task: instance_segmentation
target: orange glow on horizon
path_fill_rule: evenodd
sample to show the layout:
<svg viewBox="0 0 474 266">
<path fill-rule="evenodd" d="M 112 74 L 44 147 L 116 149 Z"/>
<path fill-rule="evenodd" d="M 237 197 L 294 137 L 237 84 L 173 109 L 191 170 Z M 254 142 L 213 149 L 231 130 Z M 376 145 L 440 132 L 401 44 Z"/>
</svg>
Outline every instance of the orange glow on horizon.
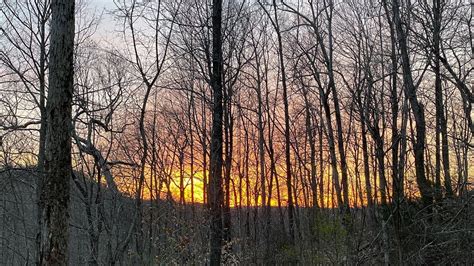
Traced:
<svg viewBox="0 0 474 266">
<path fill-rule="evenodd" d="M 249 177 L 249 195 L 247 200 L 247 189 L 246 179 L 238 176 L 232 175 L 230 185 L 230 207 L 263 206 L 268 203 L 263 204 L 259 183 L 256 187 L 255 177 Z M 182 179 L 185 205 L 193 202 L 196 204 L 205 204 L 204 187 L 204 171 L 195 171 L 192 176 L 189 167 L 185 167 Z M 171 177 L 167 180 L 162 179 L 161 189 L 159 192 L 159 199 L 166 199 L 169 193 L 175 202 L 180 203 L 180 183 L 181 175 L 179 170 L 173 170 Z M 332 187 L 332 182 L 330 174 L 330 169 L 327 168 L 323 177 L 324 185 L 323 203 L 325 208 L 337 208 L 337 201 L 335 193 Z M 158 193 L 157 184 L 153 184 L 153 191 L 150 190 L 150 175 L 146 175 L 142 196 L 144 200 L 156 199 Z M 312 207 L 311 196 L 306 194 L 311 192 L 309 191 L 304 192 L 299 181 L 297 192 L 298 196 L 296 200 L 300 207 Z M 287 206 L 287 189 L 284 180 L 284 172 L 281 168 L 278 172 L 280 189 L 280 206 Z M 362 199 L 353 195 L 352 190 L 349 190 L 349 194 L 350 206 L 361 206 L 361 200 L 364 206 L 367 202 L 365 188 L 362 188 Z M 119 189 L 127 195 L 132 196 L 136 195 L 134 187 L 126 182 L 118 184 Z M 274 179 L 272 189 L 272 193 L 270 201 L 270 206 L 275 207 L 279 206 L 278 201 L 276 184 Z M 318 205 L 321 205 L 320 191 L 318 186 Z M 206 172 L 208 179 L 210 174 Z M 266 180 L 266 186 L 268 186 L 268 180 Z M 376 192 L 372 190 L 372 195 Z M 354 186 L 353 185 L 350 181 L 350 186 Z M 359 177 L 363 180 L 363 176 Z M 309 185 L 306 189 L 309 190 Z M 269 202 L 267 197 L 266 202 Z"/>
</svg>

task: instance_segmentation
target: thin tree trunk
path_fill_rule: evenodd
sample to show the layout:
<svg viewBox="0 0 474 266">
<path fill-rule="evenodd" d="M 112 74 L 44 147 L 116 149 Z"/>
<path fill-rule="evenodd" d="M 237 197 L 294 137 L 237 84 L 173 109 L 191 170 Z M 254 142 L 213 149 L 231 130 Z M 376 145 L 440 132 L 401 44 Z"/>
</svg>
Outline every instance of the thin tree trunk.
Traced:
<svg viewBox="0 0 474 266">
<path fill-rule="evenodd" d="M 45 175 L 45 155 L 46 149 L 45 145 L 46 139 L 47 120 L 46 99 L 46 56 L 47 58 L 46 49 L 46 33 L 45 28 L 46 20 L 40 24 L 39 31 L 41 43 L 40 46 L 40 54 L 39 61 L 40 65 L 39 82 L 39 87 L 40 95 L 39 99 L 40 119 L 39 141 L 37 171 L 37 185 L 36 189 L 37 205 L 37 219 L 38 225 L 36 239 L 36 262 L 38 266 L 41 263 L 43 255 L 41 250 L 42 236 L 41 232 L 44 219 L 42 216 L 44 205 L 41 199 L 41 192 L 42 194 Z M 46 4 L 44 8 L 47 8 Z"/>
<path fill-rule="evenodd" d="M 411 106 L 415 120 L 416 126 L 416 140 L 414 144 L 416 179 L 417 183 L 422 199 L 424 206 L 427 207 L 432 204 L 433 198 L 433 193 L 432 188 L 425 174 L 425 161 L 424 156 L 426 132 L 426 128 L 423 105 L 419 102 L 416 93 L 416 89 L 412 77 L 406 33 L 403 27 L 403 24 L 400 17 L 400 9 L 398 0 L 392 0 L 392 11 L 397 34 L 401 57 L 405 92 Z"/>
<path fill-rule="evenodd" d="M 434 59 L 435 85 L 436 123 L 437 121 L 436 140 L 436 176 L 437 194 L 441 194 L 441 183 L 440 176 L 441 172 L 440 167 L 440 133 L 441 135 L 441 152 L 444 174 L 444 183 L 447 197 L 453 195 L 450 172 L 449 161 L 449 151 L 447 131 L 447 124 L 444 111 L 443 94 L 440 69 L 440 53 L 441 31 L 442 10 L 441 1 L 439 0 L 433 0 L 433 43 L 435 56 Z"/>
<path fill-rule="evenodd" d="M 231 216 L 230 205 L 231 191 L 230 187 L 231 177 L 232 164 L 233 148 L 233 127 L 232 106 L 231 102 L 232 98 L 232 89 L 230 85 L 224 92 L 224 114 L 225 156 L 225 170 L 224 183 L 225 199 L 223 209 L 223 238 L 228 244 L 231 240 Z"/>
<path fill-rule="evenodd" d="M 274 18 L 274 25 L 277 36 L 278 48 L 278 54 L 281 74 L 283 90 L 284 118 L 285 128 L 284 126 L 285 146 L 285 160 L 286 176 L 286 180 L 288 207 L 289 234 L 292 242 L 294 245 L 295 235 L 294 208 L 292 188 L 291 160 L 291 155 L 290 148 L 291 150 L 290 137 L 290 130 L 288 92 L 285 67 L 283 56 L 283 47 L 281 33 L 278 20 L 276 0 L 273 0 Z"/>
<path fill-rule="evenodd" d="M 319 209 L 318 202 L 317 188 L 316 167 L 316 150 L 315 146 L 313 126 L 311 112 L 310 108 L 311 108 L 308 98 L 306 89 L 304 90 L 305 112 L 306 132 L 308 136 L 309 145 L 310 149 L 310 177 L 312 196 L 312 205 L 314 209 Z"/>
<path fill-rule="evenodd" d="M 365 122 L 365 118 L 361 118 L 362 140 L 362 147 L 363 157 L 364 169 L 365 185 L 367 201 L 367 205 L 369 209 L 369 213 L 373 214 L 373 205 L 372 188 L 370 179 L 370 175 L 369 158 L 368 151 L 367 138 L 366 136 L 367 132 Z M 371 218 L 373 218 L 373 215 L 371 215 Z"/>
</svg>

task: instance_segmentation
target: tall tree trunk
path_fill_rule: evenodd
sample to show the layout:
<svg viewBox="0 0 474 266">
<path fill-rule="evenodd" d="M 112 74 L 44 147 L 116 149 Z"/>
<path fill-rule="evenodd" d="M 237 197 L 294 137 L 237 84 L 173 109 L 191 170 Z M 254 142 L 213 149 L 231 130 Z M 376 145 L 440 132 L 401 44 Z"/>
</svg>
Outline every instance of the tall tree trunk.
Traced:
<svg viewBox="0 0 474 266">
<path fill-rule="evenodd" d="M 308 90 L 304 89 L 303 93 L 305 104 L 305 119 L 306 133 L 308 136 L 309 145 L 310 149 L 310 183 L 312 195 L 312 205 L 315 210 L 319 207 L 318 204 L 317 182 L 316 173 L 316 150 L 315 146 L 316 144 L 314 138 L 314 131 L 313 127 L 311 111 L 311 107 L 310 103 L 308 99 L 307 91 Z"/>
<path fill-rule="evenodd" d="M 327 9 L 328 31 L 328 47 L 326 52 L 324 46 L 324 42 L 319 34 L 319 43 L 324 50 L 323 53 L 325 59 L 328 72 L 329 83 L 328 86 L 331 91 L 333 98 L 337 130 L 337 142 L 338 146 L 341 171 L 341 184 L 343 200 L 342 205 L 338 206 L 348 212 L 349 201 L 348 188 L 348 177 L 347 160 L 345 152 L 344 143 L 341 114 L 339 102 L 338 92 L 336 86 L 334 75 L 333 64 L 333 45 L 332 24 L 332 20 L 334 5 L 332 0 L 325 3 Z"/>
<path fill-rule="evenodd" d="M 270 204 L 267 204 L 266 184 L 265 180 L 266 176 L 265 151 L 264 125 L 263 116 L 264 116 L 263 112 L 264 106 L 263 107 L 262 86 L 262 75 L 260 67 L 261 63 L 259 56 L 256 56 L 256 70 L 257 84 L 256 88 L 258 105 L 257 109 L 258 123 L 257 125 L 258 129 L 258 146 L 260 166 L 260 184 L 262 193 L 261 194 L 261 205 L 264 210 L 264 221 L 262 229 L 265 235 L 265 258 L 269 259 L 270 253 L 270 239 L 271 208 Z M 257 47 L 255 47 L 255 51 L 257 54 Z M 269 199 L 271 195 L 271 192 L 269 192 Z"/>
<path fill-rule="evenodd" d="M 369 158 L 367 140 L 367 135 L 366 137 L 367 131 L 365 122 L 365 118 L 361 118 L 362 140 L 362 145 L 363 159 L 364 169 L 365 185 L 367 201 L 367 205 L 369 209 L 370 217 L 373 218 L 373 207 L 372 188 L 370 178 Z"/>
<path fill-rule="evenodd" d="M 190 117 L 194 117 L 195 113 L 194 89 L 191 85 L 192 89 L 190 93 L 190 99 L 188 111 L 189 113 L 189 118 L 188 122 L 189 124 L 190 146 L 190 177 L 191 195 L 191 199 L 192 217 L 194 220 L 195 216 L 195 191 L 194 185 L 195 187 L 194 180 L 194 146 L 194 135 L 192 123 L 192 118 Z M 193 76 L 192 81 L 194 84 L 194 78 Z"/>
<path fill-rule="evenodd" d="M 208 165 L 208 154 L 207 149 L 208 145 L 207 138 L 207 132 L 206 127 L 207 129 L 206 112 L 206 106 L 205 101 L 202 101 L 202 134 L 201 141 L 202 151 L 203 161 L 202 165 L 203 177 L 203 203 L 205 206 L 209 206 L 208 189 L 208 171 L 207 173 Z"/>
<path fill-rule="evenodd" d="M 148 155 L 148 151 L 149 147 L 145 129 L 145 117 L 147 106 L 148 101 L 152 87 L 152 84 L 145 80 L 146 86 L 146 90 L 144 98 L 142 104 L 140 112 L 139 127 L 140 139 L 142 142 L 142 149 L 143 149 L 140 161 L 140 173 L 138 183 L 137 191 L 135 197 L 135 219 L 134 223 L 136 251 L 142 261 L 143 258 L 143 242 L 144 236 L 142 220 L 143 222 L 143 208 L 142 204 L 143 200 L 143 194 L 145 178 L 145 171 Z"/>
<path fill-rule="evenodd" d="M 150 189 L 149 187 L 150 195 L 150 203 L 148 237 L 148 256 L 153 258 L 155 249 L 151 247 L 155 246 L 154 245 L 154 222 L 156 222 L 154 216 L 155 208 L 155 202 L 158 202 L 159 193 L 156 189 L 157 185 L 157 156 L 156 141 L 157 133 L 156 135 L 157 119 L 157 92 L 155 91 L 154 95 L 153 108 L 153 112 L 152 137 L 152 153 L 150 165 Z"/>
<path fill-rule="evenodd" d="M 49 85 L 47 105 L 47 115 L 45 165 L 45 176 L 41 198 L 43 208 L 42 239 L 42 265 L 68 265 L 69 212 L 70 184 L 72 170 L 71 163 L 71 120 L 74 74 L 73 64 L 74 58 L 74 34 L 75 26 L 74 22 L 75 8 L 75 0 L 53 0 L 50 7 L 52 11 L 49 66 L 50 70 L 49 77 Z"/>
<path fill-rule="evenodd" d="M 278 46 L 278 54 L 281 74 L 283 90 L 284 117 L 285 123 L 284 131 L 285 141 L 285 158 L 286 178 L 286 182 L 288 202 L 288 210 L 289 232 L 290 238 L 293 243 L 295 239 L 294 204 L 293 201 L 292 183 L 291 164 L 291 156 L 290 151 L 291 147 L 290 138 L 290 130 L 288 94 L 288 90 L 286 76 L 285 66 L 283 56 L 283 47 L 281 33 L 279 25 L 277 10 L 276 0 L 273 0 L 274 16 L 274 25 L 277 36 Z"/>
<path fill-rule="evenodd" d="M 46 48 L 46 27 L 47 20 L 46 19 L 40 24 L 39 31 L 41 43 L 40 44 L 40 54 L 39 61 L 40 65 L 39 84 L 40 97 L 39 98 L 40 120 L 39 141 L 37 171 L 37 185 L 36 189 L 37 205 L 37 219 L 38 225 L 36 239 L 36 263 L 40 264 L 42 260 L 42 249 L 41 245 L 42 241 L 41 236 L 42 224 L 43 220 L 42 216 L 44 205 L 41 199 L 41 194 L 43 190 L 43 186 L 45 175 L 45 170 L 44 166 L 45 162 L 45 155 L 46 147 L 45 149 L 46 136 L 47 120 L 46 99 L 46 61 L 47 57 Z M 47 5 L 45 5 L 45 9 L 48 9 Z M 46 10 L 44 10 L 45 14 Z"/>
<path fill-rule="evenodd" d="M 383 2 L 383 6 L 390 29 L 390 39 L 391 51 L 390 55 L 391 65 L 391 73 L 390 77 L 391 79 L 390 90 L 391 120 L 391 125 L 392 165 L 392 189 L 393 201 L 395 206 L 394 217 L 394 223 L 398 253 L 398 263 L 403 264 L 403 256 L 401 243 L 401 234 L 402 220 L 400 207 L 403 197 L 403 177 L 399 174 L 404 172 L 404 169 L 399 167 L 400 162 L 405 157 L 399 158 L 400 139 L 401 137 L 398 130 L 398 115 L 399 109 L 397 85 L 397 79 L 398 75 L 397 70 L 398 68 L 396 40 L 396 36 L 394 24 L 387 6 L 385 2 Z M 383 40 L 381 34 L 380 41 L 380 46 L 383 50 Z M 380 19 L 380 31 L 382 31 L 382 23 Z"/>
<path fill-rule="evenodd" d="M 423 105 L 419 102 L 416 93 L 416 89 L 413 80 L 409 58 L 408 44 L 407 43 L 406 32 L 403 28 L 403 24 L 401 20 L 399 2 L 398 0 L 392 0 L 392 8 L 394 24 L 396 29 L 402 64 L 404 84 L 405 93 L 410 103 L 416 123 L 416 140 L 414 144 L 415 162 L 416 179 L 418 187 L 419 188 L 423 203 L 426 207 L 432 204 L 433 198 L 433 193 L 432 188 L 425 174 L 425 157 L 424 152 L 425 148 L 426 128 Z"/>
<path fill-rule="evenodd" d="M 227 243 L 231 241 L 231 214 L 230 207 L 231 191 L 230 187 L 231 179 L 232 164 L 233 148 L 233 127 L 232 106 L 231 102 L 232 98 L 232 88 L 233 87 L 229 86 L 224 89 L 224 124 L 225 146 L 225 163 L 224 170 L 225 168 L 224 185 L 225 197 L 223 209 L 223 238 Z"/>
<path fill-rule="evenodd" d="M 319 118 L 318 137 L 318 141 L 319 157 L 318 155 L 319 163 L 319 198 L 321 203 L 320 204 L 320 208 L 325 208 L 324 193 L 324 172 L 323 151 L 323 132 L 324 122 L 321 115 L 322 111 L 322 107 L 320 104 L 319 113 Z"/>
<path fill-rule="evenodd" d="M 328 140 L 327 138 L 329 148 L 332 173 L 332 182 L 335 189 L 337 202 L 339 208 L 341 208 L 345 205 L 342 197 L 341 188 L 339 181 L 339 175 L 337 167 L 337 159 L 335 143 L 334 133 L 332 125 L 331 113 L 328 100 L 328 96 L 326 93 L 325 95 L 321 95 L 323 99 L 322 100 L 327 126 L 327 134 Z"/>
<path fill-rule="evenodd" d="M 443 164 L 444 178 L 444 183 L 447 197 L 453 195 L 450 172 L 449 161 L 449 151 L 447 131 L 447 124 L 444 111 L 443 94 L 440 69 L 440 52 L 441 30 L 442 11 L 441 0 L 433 0 L 433 43 L 435 56 L 434 57 L 435 87 L 436 123 L 437 121 L 436 140 L 436 176 L 437 188 L 439 191 L 441 187 L 441 183 L 439 175 L 441 174 L 440 167 L 440 141 L 439 136 L 441 133 L 441 155 Z"/>
<path fill-rule="evenodd" d="M 380 188 L 381 204 L 386 207 L 387 203 L 387 191 L 386 187 L 387 187 L 385 175 L 384 150 L 383 152 L 383 140 L 381 136 L 380 135 L 378 127 L 375 128 L 377 129 L 374 129 L 375 151 L 378 165 L 379 183 Z"/>
<path fill-rule="evenodd" d="M 184 180 L 185 176 L 184 163 L 184 156 L 185 149 L 183 144 L 183 147 L 178 148 L 178 154 L 179 174 L 179 198 L 180 208 L 182 212 L 184 218 L 185 206 L 185 191 Z M 176 143 L 177 146 L 180 143 Z"/>
<path fill-rule="evenodd" d="M 220 265 L 221 261 L 222 235 L 223 226 L 222 221 L 223 190 L 222 187 L 222 172 L 223 160 L 222 156 L 223 148 L 223 90 L 222 86 L 223 64 L 221 27 L 222 29 L 222 0 L 213 0 L 212 11 L 212 64 L 211 85 L 213 93 L 212 131 L 211 133 L 210 156 L 209 196 L 208 196 L 210 211 L 210 265 Z"/>
</svg>

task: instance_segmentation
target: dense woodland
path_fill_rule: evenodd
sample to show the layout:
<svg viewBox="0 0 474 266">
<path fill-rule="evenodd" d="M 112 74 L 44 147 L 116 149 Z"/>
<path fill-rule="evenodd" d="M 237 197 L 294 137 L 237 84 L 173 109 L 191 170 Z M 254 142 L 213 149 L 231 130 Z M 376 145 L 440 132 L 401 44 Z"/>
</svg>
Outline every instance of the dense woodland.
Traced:
<svg viewBox="0 0 474 266">
<path fill-rule="evenodd" d="M 117 265 L 321 264 L 346 265 L 474 264 L 474 118 L 472 1 L 455 0 L 110 0 L 110 8 L 97 8 L 93 0 L 1 0 L 0 11 L 0 265 Z"/>
</svg>

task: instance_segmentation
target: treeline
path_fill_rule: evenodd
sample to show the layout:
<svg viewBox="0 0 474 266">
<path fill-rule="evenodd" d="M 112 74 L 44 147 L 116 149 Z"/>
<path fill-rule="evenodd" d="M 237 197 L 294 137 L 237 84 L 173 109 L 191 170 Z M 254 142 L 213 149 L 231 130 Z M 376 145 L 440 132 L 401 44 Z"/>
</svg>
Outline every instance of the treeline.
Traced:
<svg viewBox="0 0 474 266">
<path fill-rule="evenodd" d="M 473 262 L 472 175 L 473 148 L 472 29 L 472 4 L 464 0 L 372 1 L 342 0 L 299 1 L 208 1 L 194 0 L 114 1 L 114 7 L 102 12 L 86 2 L 21 0 L 0 3 L 0 180 L 16 189 L 2 193 L 5 204 L 3 209 L 2 261 L 17 263 L 65 263 L 68 259 L 67 242 L 83 245 L 72 263 L 107 264 L 218 263 L 383 264 Z M 11 195 L 13 190 L 25 191 L 21 180 L 34 181 L 35 203 Z M 68 209 L 70 194 L 80 199 L 82 215 Z M 27 254 L 9 240 L 17 235 L 24 237 L 24 247 L 36 250 Z M 35 204 L 36 216 L 24 215 L 24 204 Z M 35 230 L 13 227 L 18 221 L 35 226 Z M 75 236 L 84 236 L 71 240 L 67 232 L 72 225 Z"/>
</svg>

